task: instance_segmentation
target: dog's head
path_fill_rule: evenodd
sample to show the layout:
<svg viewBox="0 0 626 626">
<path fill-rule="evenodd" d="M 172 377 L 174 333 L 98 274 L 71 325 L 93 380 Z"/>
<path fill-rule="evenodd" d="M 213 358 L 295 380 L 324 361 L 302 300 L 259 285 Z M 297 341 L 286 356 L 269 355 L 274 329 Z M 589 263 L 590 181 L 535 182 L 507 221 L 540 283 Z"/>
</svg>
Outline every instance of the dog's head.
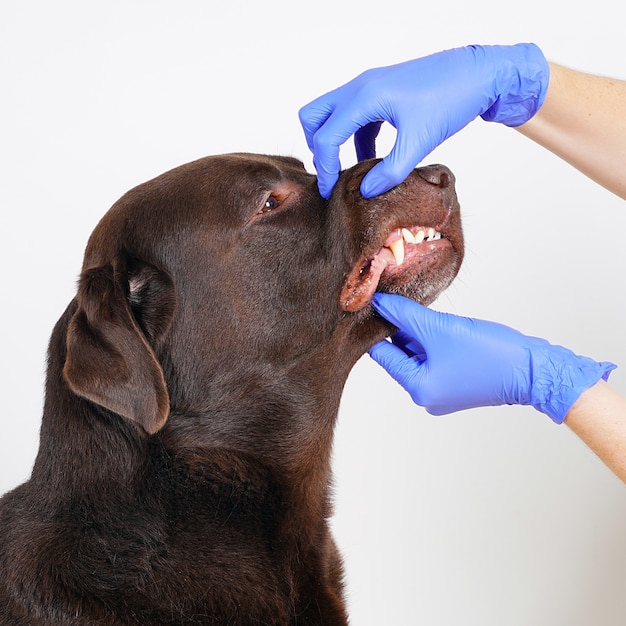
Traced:
<svg viewBox="0 0 626 626">
<path fill-rule="evenodd" d="M 398 292 L 428 305 L 456 275 L 464 252 L 453 176 L 448 169 L 438 165 L 415 170 L 403 184 L 378 197 L 365 200 L 359 193 L 360 182 L 375 161 L 364 162 L 342 173 L 329 202 L 319 196 L 316 179 L 296 159 L 244 154 L 208 157 L 177 168 L 129 191 L 109 210 L 91 236 L 86 252 L 74 311 L 68 327 L 64 378 L 75 393 L 139 424 L 150 434 L 160 430 L 171 411 L 197 414 L 210 410 L 229 410 L 225 403 L 247 402 L 253 388 L 256 404 L 264 393 L 269 404 L 276 401 L 271 388 L 288 386 L 296 398 L 318 379 L 320 386 L 336 375 L 340 388 L 352 364 L 374 343 L 392 329 L 372 312 L 370 301 L 375 290 Z M 224 401 L 223 388 L 236 389 L 237 398 Z"/>
</svg>

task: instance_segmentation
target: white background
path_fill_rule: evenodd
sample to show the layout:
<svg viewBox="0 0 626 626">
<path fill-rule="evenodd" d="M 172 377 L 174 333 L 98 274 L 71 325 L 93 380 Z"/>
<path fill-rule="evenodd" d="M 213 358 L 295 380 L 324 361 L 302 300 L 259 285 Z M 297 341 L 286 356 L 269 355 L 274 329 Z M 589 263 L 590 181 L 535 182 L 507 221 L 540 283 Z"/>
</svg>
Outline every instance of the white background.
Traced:
<svg viewBox="0 0 626 626">
<path fill-rule="evenodd" d="M 0 10 L 0 259 L 2 270 L 0 462 L 0 493 L 28 478 L 37 447 L 46 348 L 50 330 L 73 295 L 87 237 L 102 214 L 127 189 L 174 166 L 211 153 L 254 151 L 297 156 L 313 168 L 297 118 L 299 106 L 367 69 L 470 43 L 537 42 L 551 60 L 588 71 L 626 79 L 623 20 L 615 14 L 616 0 L 596 0 L 592 5 L 532 0 L 520 4 L 399 1 L 208 1 L 109 0 L 105 2 L 3 0 Z M 365 356 L 349 380 L 340 416 L 335 450 L 336 536 L 346 562 L 350 611 L 353 625 L 506 626 L 618 626 L 626 621 L 626 500 L 623 486 L 571 433 L 530 408 L 502 407 L 434 418 L 412 404 L 403 390 Z M 622 240 L 626 224 L 624 203 L 512 129 L 477 120 L 430 155 L 427 162 L 446 162 L 456 173 L 467 238 L 467 258 L 458 279 L 433 306 L 455 313 L 498 320 L 590 356 L 626 365 L 623 283 L 626 253 Z M 617 369 L 610 381 L 626 394 L 626 369 Z M 343 150 L 344 166 L 354 164 L 353 149 Z"/>
</svg>

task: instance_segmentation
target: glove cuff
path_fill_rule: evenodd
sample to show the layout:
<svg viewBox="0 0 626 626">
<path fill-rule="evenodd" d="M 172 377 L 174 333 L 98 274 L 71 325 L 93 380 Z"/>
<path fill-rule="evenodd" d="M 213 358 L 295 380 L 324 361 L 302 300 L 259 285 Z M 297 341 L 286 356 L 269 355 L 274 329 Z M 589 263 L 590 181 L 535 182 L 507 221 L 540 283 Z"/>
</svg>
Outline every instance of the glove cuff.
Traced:
<svg viewBox="0 0 626 626">
<path fill-rule="evenodd" d="M 512 127 L 519 126 L 531 119 L 543 104 L 547 92 L 550 74 L 548 63 L 539 47 L 531 43 L 522 43 L 511 46 L 487 46 L 481 48 L 487 62 L 492 63 L 495 69 L 495 101 L 481 116 L 484 121 L 499 122 Z"/>
<path fill-rule="evenodd" d="M 570 351 L 559 346 L 550 346 L 548 350 L 535 350 L 531 355 L 531 386 L 529 403 L 536 409 L 546 414 L 557 424 L 561 424 L 571 408 L 585 390 L 597 383 L 600 379 L 607 380 L 610 374 L 617 366 L 610 362 L 597 362 L 589 358 L 576 355 Z"/>
</svg>

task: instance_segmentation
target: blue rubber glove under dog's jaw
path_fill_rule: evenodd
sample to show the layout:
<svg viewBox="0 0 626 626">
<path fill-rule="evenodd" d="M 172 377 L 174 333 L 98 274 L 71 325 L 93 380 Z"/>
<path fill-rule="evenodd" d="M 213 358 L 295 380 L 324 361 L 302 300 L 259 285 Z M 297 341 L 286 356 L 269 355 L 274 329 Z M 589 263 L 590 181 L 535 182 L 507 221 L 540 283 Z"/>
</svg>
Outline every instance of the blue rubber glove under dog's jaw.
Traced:
<svg viewBox="0 0 626 626">
<path fill-rule="evenodd" d="M 607 380 L 610 373 L 617 366 L 608 362 L 597 362 L 587 357 L 577 355 L 564 347 L 553 345 L 542 339 L 527 336 L 501 324 L 436 312 L 401 296 L 376 293 L 372 303 L 375 311 L 399 329 L 390 342 L 385 340 L 372 347 L 369 353 L 411 396 L 414 402 L 436 416 L 470 408 L 508 404 L 530 405 L 549 416 L 555 423 L 562 423 L 571 407 L 585 390 L 602 379 Z"/>
<path fill-rule="evenodd" d="M 496 121 L 511 126 L 521 125 L 533 116 L 543 103 L 549 82 L 549 66 L 540 49 L 535 44 L 519 44 L 512 46 L 471 46 L 449 50 L 396 65 L 368 70 L 351 81 L 304 106 L 299 115 L 317 172 L 320 193 L 328 199 L 340 171 L 339 148 L 351 136 L 371 123 L 378 124 L 355 136 L 358 160 L 375 157 L 375 139 L 381 121 L 386 121 L 397 129 L 396 143 L 391 152 L 362 180 L 361 191 L 365 197 L 375 196 L 402 182 L 416 165 L 437 146 L 479 116 L 488 121 Z"/>
</svg>

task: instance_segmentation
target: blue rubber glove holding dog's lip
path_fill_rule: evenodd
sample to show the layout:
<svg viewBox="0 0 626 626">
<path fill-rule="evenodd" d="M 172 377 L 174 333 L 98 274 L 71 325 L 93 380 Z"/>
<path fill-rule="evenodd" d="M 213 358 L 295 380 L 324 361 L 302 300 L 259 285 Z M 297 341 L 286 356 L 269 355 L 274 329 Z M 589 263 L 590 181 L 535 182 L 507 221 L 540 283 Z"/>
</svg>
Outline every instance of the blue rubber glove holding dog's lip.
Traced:
<svg viewBox="0 0 626 626">
<path fill-rule="evenodd" d="M 397 129 L 396 143 L 391 152 L 362 180 L 361 191 L 365 197 L 373 197 L 402 182 L 416 165 L 438 145 L 479 116 L 488 121 L 496 121 L 511 126 L 518 126 L 530 119 L 544 102 L 549 79 L 549 66 L 540 49 L 535 44 L 517 44 L 512 46 L 471 46 L 449 50 L 396 65 L 368 70 L 343 86 L 316 99 L 301 109 L 299 114 L 309 148 L 313 152 L 320 193 L 328 199 L 340 172 L 339 147 L 352 135 L 371 123 L 388 122 Z M 376 156 L 371 133 L 365 132 L 366 145 L 362 145 L 360 135 L 355 136 L 359 160 Z"/>
<path fill-rule="evenodd" d="M 608 362 L 598 362 L 541 339 L 524 335 L 513 329 L 500 324 L 437 312 L 401 296 L 375 293 L 372 303 L 375 311 L 399 329 L 391 341 L 379 342 L 370 349 L 369 355 L 409 392 L 414 402 L 436 416 L 470 408 L 508 404 L 530 405 L 549 416 L 555 423 L 562 423 L 571 407 L 583 392 L 601 379 L 607 380 L 610 373 L 617 366 Z"/>
</svg>

